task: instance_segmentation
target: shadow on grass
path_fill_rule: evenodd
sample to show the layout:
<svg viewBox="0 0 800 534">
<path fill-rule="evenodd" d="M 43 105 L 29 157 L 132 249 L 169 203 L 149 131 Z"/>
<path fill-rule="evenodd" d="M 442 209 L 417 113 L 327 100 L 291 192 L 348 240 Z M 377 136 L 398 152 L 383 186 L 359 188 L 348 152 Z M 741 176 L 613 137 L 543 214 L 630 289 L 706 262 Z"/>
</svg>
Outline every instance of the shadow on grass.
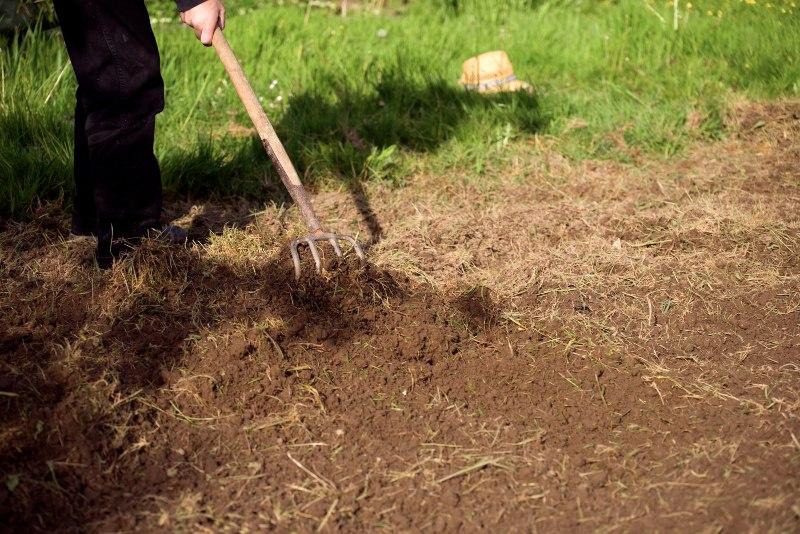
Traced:
<svg viewBox="0 0 800 534">
<path fill-rule="evenodd" d="M 333 97 L 307 91 L 291 98 L 277 130 L 286 136 L 289 150 L 305 168 L 320 166 L 322 171 L 333 172 L 343 177 L 356 178 L 364 174 L 379 174 L 381 169 L 369 165 L 375 162 L 374 152 L 394 147 L 408 152 L 425 153 L 434 152 L 453 138 L 481 140 L 491 140 L 492 134 L 509 127 L 518 132 L 534 133 L 546 126 L 546 120 L 540 111 L 536 96 L 526 93 L 483 95 L 472 93 L 443 80 L 427 80 L 421 83 L 412 81 L 390 72 L 384 74 L 368 93 L 355 93 L 340 84 Z"/>
<path fill-rule="evenodd" d="M 369 179 L 398 184 L 409 170 L 406 155 L 444 153 L 445 163 L 458 163 L 463 155 L 480 153 L 493 143 L 517 134 L 538 132 L 547 124 L 535 96 L 526 93 L 487 95 L 470 93 L 447 81 L 406 76 L 400 68 L 380 73 L 377 79 L 359 83 L 333 76 L 320 76 L 320 87 L 333 88 L 331 92 L 305 91 L 290 98 L 276 128 L 306 185 L 312 188 L 321 181 L 339 181 L 346 186 L 370 233 L 369 245 L 380 241 L 383 230 L 378 216 L 373 210 L 364 185 Z M 191 142 L 189 148 L 174 144 L 160 157 L 166 198 L 183 198 L 192 201 L 233 197 L 289 204 L 290 199 L 256 137 L 237 134 Z M 37 199 L 48 199 L 71 193 L 69 150 L 72 135 L 68 122 L 54 114 L 42 117 L 13 111 L 2 118 L 0 157 L 4 177 L 0 182 L 2 212 L 21 217 Z M 455 139 L 459 147 L 445 146 Z"/>
<path fill-rule="evenodd" d="M 443 80 L 427 80 L 422 83 L 416 83 L 392 72 L 383 75 L 368 93 L 354 93 L 342 83 L 334 98 L 308 91 L 292 98 L 278 128 L 286 140 L 287 148 L 302 173 L 313 179 L 332 174 L 345 183 L 370 232 L 370 245 L 381 240 L 382 228 L 365 192 L 364 181 L 374 179 L 396 182 L 402 178 L 402 164 L 399 153 L 434 153 L 453 138 L 472 139 L 478 145 L 511 131 L 532 133 L 540 130 L 545 124 L 535 96 L 526 93 L 487 95 L 470 93 Z"/>
<path fill-rule="evenodd" d="M 352 82 L 331 78 L 321 85 L 335 88 L 331 95 L 310 90 L 291 97 L 276 129 L 306 185 L 312 188 L 321 181 L 337 180 L 346 186 L 370 232 L 370 244 L 378 242 L 383 232 L 378 216 L 372 208 L 364 186 L 365 181 L 380 180 L 395 184 L 403 180 L 405 154 L 429 154 L 448 149 L 445 145 L 452 140 L 461 141 L 467 150 L 479 149 L 521 133 L 536 133 L 546 126 L 547 120 L 541 111 L 536 96 L 526 93 L 483 95 L 468 92 L 444 80 L 414 81 L 394 71 L 382 73 L 379 80 L 354 89 Z M 290 202 L 289 197 L 255 137 L 245 139 L 229 137 L 218 142 L 229 146 L 221 150 L 212 143 L 202 143 L 196 151 L 173 154 L 161 160 L 168 189 L 180 194 L 204 197 L 213 194 L 238 195 L 280 202 Z M 444 156 L 457 162 L 461 152 L 451 147 L 452 153 Z"/>
</svg>

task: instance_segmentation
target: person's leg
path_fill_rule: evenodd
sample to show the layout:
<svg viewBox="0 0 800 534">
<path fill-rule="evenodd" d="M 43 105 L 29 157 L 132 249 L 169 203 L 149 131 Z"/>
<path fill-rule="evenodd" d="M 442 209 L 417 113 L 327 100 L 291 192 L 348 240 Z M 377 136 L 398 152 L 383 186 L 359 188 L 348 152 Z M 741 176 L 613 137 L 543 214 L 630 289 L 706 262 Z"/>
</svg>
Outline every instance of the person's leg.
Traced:
<svg viewBox="0 0 800 534">
<path fill-rule="evenodd" d="M 88 142 L 85 129 L 86 117 L 83 107 L 79 88 L 76 94 L 76 100 L 74 124 L 74 165 L 73 170 L 75 185 L 71 231 L 72 235 L 85 236 L 95 236 L 97 232 L 97 218 L 94 195 L 94 182 L 90 166 Z"/>
<path fill-rule="evenodd" d="M 78 108 L 84 115 L 76 114 L 76 129 L 80 128 L 82 121 L 86 144 L 82 146 L 76 143 L 76 216 L 92 216 L 87 189 L 92 189 L 94 205 L 94 229 L 98 237 L 98 253 L 110 246 L 111 238 L 140 237 L 147 229 L 159 227 L 161 207 L 161 185 L 159 167 L 153 152 L 155 117 L 163 108 L 163 82 L 160 74 L 159 55 L 143 0 L 54 0 L 68 52 L 78 81 Z M 77 130 L 76 142 L 84 139 Z"/>
</svg>

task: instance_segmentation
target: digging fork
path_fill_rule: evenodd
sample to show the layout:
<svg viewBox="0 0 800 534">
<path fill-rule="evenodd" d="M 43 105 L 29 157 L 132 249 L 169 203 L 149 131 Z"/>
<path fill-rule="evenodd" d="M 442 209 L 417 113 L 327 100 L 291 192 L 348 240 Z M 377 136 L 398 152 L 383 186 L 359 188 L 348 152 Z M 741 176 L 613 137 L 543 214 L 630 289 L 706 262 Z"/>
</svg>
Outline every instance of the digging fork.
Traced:
<svg viewBox="0 0 800 534">
<path fill-rule="evenodd" d="M 290 195 L 299 208 L 303 219 L 311 233 L 291 241 L 290 251 L 297 280 L 301 275 L 299 248 L 302 244 L 308 246 L 314 261 L 317 273 L 321 272 L 321 258 L 315 242 L 329 241 L 338 257 L 343 255 L 338 241 L 344 241 L 351 244 L 360 260 L 365 261 L 363 249 L 357 240 L 350 236 L 336 234 L 324 230 L 314 211 L 310 200 L 291 161 L 241 67 L 239 62 L 220 29 L 216 29 L 212 39 L 212 43 L 261 139 L 263 146 Z"/>
</svg>

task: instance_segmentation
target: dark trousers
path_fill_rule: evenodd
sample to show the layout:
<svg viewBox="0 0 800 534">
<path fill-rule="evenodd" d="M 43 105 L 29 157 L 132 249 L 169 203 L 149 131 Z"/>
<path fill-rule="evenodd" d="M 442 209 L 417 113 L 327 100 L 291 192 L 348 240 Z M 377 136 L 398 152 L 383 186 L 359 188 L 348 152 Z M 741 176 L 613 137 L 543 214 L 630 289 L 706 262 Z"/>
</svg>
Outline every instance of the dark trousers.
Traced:
<svg viewBox="0 0 800 534">
<path fill-rule="evenodd" d="M 97 235 L 99 247 L 113 238 L 140 237 L 147 229 L 159 227 L 161 210 L 161 179 L 158 163 L 153 152 L 155 117 L 164 107 L 164 92 L 157 46 L 151 27 L 144 0 L 53 0 L 68 52 L 78 83 L 75 119 L 74 173 L 76 189 L 72 226 L 73 232 L 80 235 Z"/>
</svg>

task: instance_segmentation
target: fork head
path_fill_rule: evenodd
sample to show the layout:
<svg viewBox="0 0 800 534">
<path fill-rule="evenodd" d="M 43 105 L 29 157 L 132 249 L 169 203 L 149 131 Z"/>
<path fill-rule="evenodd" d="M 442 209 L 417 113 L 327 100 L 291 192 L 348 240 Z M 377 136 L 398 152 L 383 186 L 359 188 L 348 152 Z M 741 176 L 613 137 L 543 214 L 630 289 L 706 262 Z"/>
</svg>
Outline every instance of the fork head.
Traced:
<svg viewBox="0 0 800 534">
<path fill-rule="evenodd" d="M 326 241 L 330 243 L 334 251 L 338 257 L 342 257 L 342 251 L 338 241 L 344 241 L 350 244 L 361 261 L 365 261 L 365 255 L 359 242 L 354 238 L 350 236 L 324 232 L 320 232 L 311 234 L 293 240 L 290 245 L 290 250 L 295 272 L 295 277 L 298 281 L 301 276 L 301 267 L 299 251 L 299 246 L 308 246 L 314 261 L 317 274 L 321 272 L 321 257 L 316 242 L 321 241 Z"/>
</svg>

